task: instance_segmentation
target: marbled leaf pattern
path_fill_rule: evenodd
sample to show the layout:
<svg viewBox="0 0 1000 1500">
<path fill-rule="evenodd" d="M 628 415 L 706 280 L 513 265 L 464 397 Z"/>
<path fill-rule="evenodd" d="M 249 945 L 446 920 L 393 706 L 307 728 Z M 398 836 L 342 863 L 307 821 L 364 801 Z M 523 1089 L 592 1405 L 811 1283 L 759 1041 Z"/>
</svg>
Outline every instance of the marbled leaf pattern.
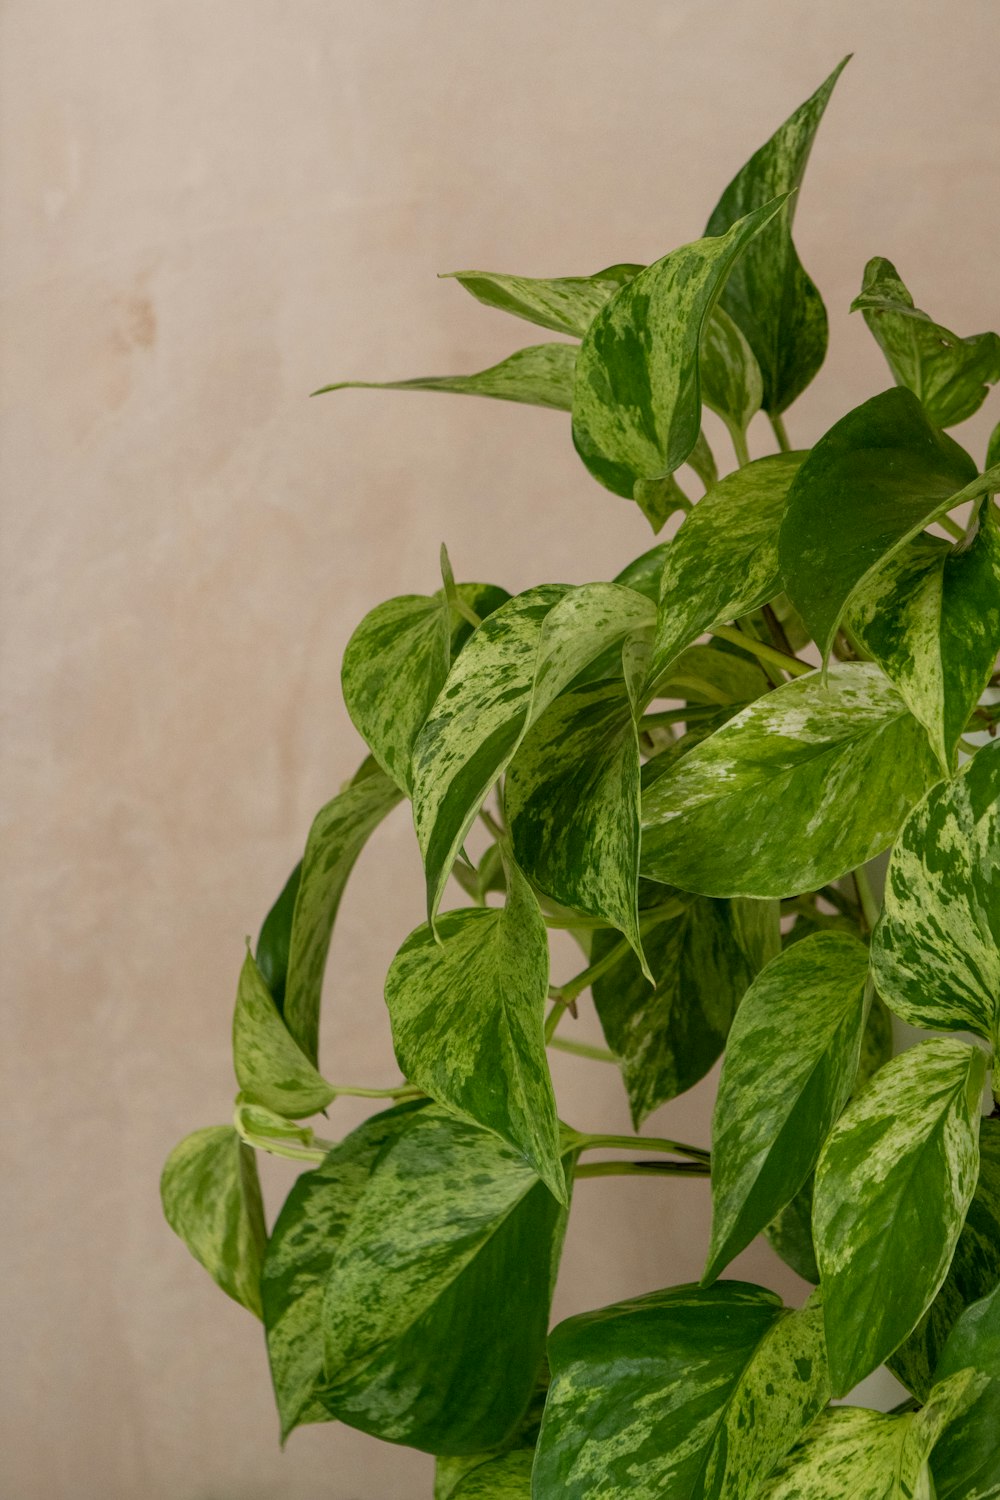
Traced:
<svg viewBox="0 0 1000 1500">
<path fill-rule="evenodd" d="M 644 268 L 640 265 L 627 263 L 611 266 L 590 276 L 545 279 L 472 270 L 448 273 L 481 303 L 543 327 L 581 339 L 592 320 L 614 293 Z"/>
<path fill-rule="evenodd" d="M 443 392 L 487 397 L 567 411 L 572 408 L 577 345 L 553 342 L 528 347 L 518 351 L 493 366 L 473 374 L 415 378 L 387 382 L 347 381 L 331 383 L 312 393 L 316 395 L 344 389 L 375 389 Z"/>
<path fill-rule="evenodd" d="M 938 1500 L 995 1500 L 1000 1494 L 1000 1284 L 986 1297 L 968 1307 L 958 1319 L 950 1335 L 935 1373 L 938 1382 L 970 1367 L 988 1378 L 974 1402 L 949 1426 L 934 1451 L 931 1462 Z"/>
<path fill-rule="evenodd" d="M 264 1214 L 254 1152 L 243 1143 L 231 1125 L 199 1129 L 183 1139 L 171 1153 L 163 1169 L 160 1187 L 164 1213 L 169 1225 L 226 1294 L 260 1318 L 261 1314 L 260 1275 L 266 1237 Z"/>
<path fill-rule="evenodd" d="M 752 418 L 762 405 L 763 389 L 760 368 L 750 346 L 739 327 L 721 305 L 716 305 L 706 322 L 701 345 L 702 394 L 704 403 L 722 418 L 737 443 L 742 438 Z"/>
<path fill-rule="evenodd" d="M 248 952 L 240 974 L 233 1023 L 233 1050 L 234 1066 L 240 1089 L 247 1100 L 261 1104 L 283 1117 L 300 1118 L 318 1113 L 333 1100 L 335 1092 L 305 1055 L 286 1027 L 256 962 Z"/>
</svg>

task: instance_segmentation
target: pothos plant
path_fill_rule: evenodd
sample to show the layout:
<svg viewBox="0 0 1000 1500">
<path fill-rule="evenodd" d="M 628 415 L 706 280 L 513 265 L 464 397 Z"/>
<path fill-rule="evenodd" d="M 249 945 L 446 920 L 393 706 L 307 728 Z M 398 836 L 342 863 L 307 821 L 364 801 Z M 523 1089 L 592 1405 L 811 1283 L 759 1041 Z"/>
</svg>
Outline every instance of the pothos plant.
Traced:
<svg viewBox="0 0 1000 1500">
<path fill-rule="evenodd" d="M 656 532 L 678 511 L 676 531 L 607 582 L 539 585 L 513 597 L 493 583 L 456 583 L 444 556 L 442 588 L 377 604 L 353 633 L 343 660 L 343 695 L 371 755 L 322 811 L 239 976 L 232 1036 L 238 1091 L 234 1123 L 194 1132 L 171 1154 L 162 1179 L 167 1219 L 224 1290 L 263 1320 L 281 1430 L 332 1419 L 438 1456 L 437 1500 L 489 1497 L 955 1497 L 1000 1495 L 1000 1121 L 983 1088 L 1000 1039 L 1000 753 L 995 668 L 1000 632 L 1000 426 L 981 468 L 945 430 L 975 413 L 1000 375 L 1000 337 L 958 337 L 920 310 L 889 260 L 870 260 L 855 304 L 884 352 L 895 382 L 840 419 L 809 452 L 790 447 L 783 414 L 820 368 L 828 338 L 825 308 L 792 245 L 794 198 L 839 67 L 734 176 L 701 237 L 654 262 L 550 280 L 472 271 L 456 277 L 479 301 L 559 334 L 474 375 L 398 382 L 401 387 L 484 395 L 571 411 L 573 443 L 587 470 L 613 494 L 638 504 Z M 343 886 L 372 829 L 404 798 L 410 801 L 427 880 L 427 922 L 403 940 L 384 985 L 402 1083 L 388 1090 L 337 1087 L 319 1072 L 318 1026 L 325 959 Z M 714 1216 L 703 1278 L 565 1320 L 547 1338 L 550 1301 L 575 1182 L 617 1170 L 650 1177 L 705 1177 Z M 561 1121 L 546 1060 L 549 1046 L 618 1064 L 636 1126 L 723 1060 L 710 1145 L 587 1132 Z M 816 1289 L 800 1308 L 724 1272 L 759 1233 Z M 321 1140 L 305 1122 L 346 1093 L 392 1101 L 342 1141 Z M 259 1149 L 306 1163 L 268 1234 L 254 1160 Z M 892 1414 L 832 1403 L 885 1361 L 913 1395 Z M 566 1040 L 558 1028 L 589 990 L 608 1050 Z M 550 985 L 549 930 L 569 930 L 584 954 L 575 979 Z M 703 403 L 724 420 L 736 463 L 722 478 L 700 424 Z M 934 1034 L 890 1057 L 889 1012 Z M 778 451 L 750 461 L 746 427 L 763 409 Z M 891 845 L 882 911 L 868 865 Z M 465 852 L 477 819 L 489 833 L 478 860 Z M 695 502 L 676 477 L 684 466 L 705 490 Z M 451 878 L 463 904 L 443 902 Z"/>
</svg>

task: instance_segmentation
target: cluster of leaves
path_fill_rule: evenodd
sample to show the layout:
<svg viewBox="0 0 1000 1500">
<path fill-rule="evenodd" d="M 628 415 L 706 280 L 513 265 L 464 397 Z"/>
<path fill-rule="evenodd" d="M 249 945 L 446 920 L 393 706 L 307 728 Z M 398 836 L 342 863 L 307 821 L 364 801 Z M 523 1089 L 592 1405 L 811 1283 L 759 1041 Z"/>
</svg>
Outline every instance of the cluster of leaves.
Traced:
<svg viewBox="0 0 1000 1500">
<path fill-rule="evenodd" d="M 322 812 L 240 975 L 234 1023 L 236 1123 L 192 1134 L 169 1157 L 162 1186 L 168 1220 L 225 1290 L 263 1319 L 283 1437 L 300 1424 L 335 1419 L 438 1455 L 437 1498 L 508 1497 L 977 1497 L 1000 1495 L 1000 1117 L 983 1117 L 984 1080 L 1000 1040 L 1000 746 L 974 731 L 993 728 L 1000 617 L 1000 427 L 983 469 L 943 430 L 974 413 L 1000 375 L 1000 338 L 958 338 L 919 311 L 889 261 L 871 260 L 856 304 L 885 353 L 896 383 L 846 415 L 807 453 L 789 451 L 781 415 L 821 366 L 827 315 L 790 238 L 795 194 L 839 68 L 734 177 L 700 238 L 655 262 L 549 281 L 472 271 L 457 277 L 478 300 L 560 334 L 477 375 L 401 382 L 570 410 L 574 444 L 589 472 L 660 525 L 679 509 L 681 525 L 609 583 L 539 586 L 513 597 L 494 585 L 455 582 L 445 556 L 438 593 L 389 599 L 362 620 L 344 655 L 344 699 L 372 755 Z M 385 985 L 401 1081 L 389 1108 L 334 1145 L 302 1123 L 345 1092 L 318 1071 L 318 1002 L 339 895 L 370 832 L 402 798 L 410 801 L 427 877 L 428 920 L 402 943 Z M 620 1168 L 585 1153 L 624 1146 L 661 1155 L 620 1165 L 634 1174 L 706 1176 L 714 1218 L 703 1280 L 568 1319 L 547 1338 L 549 1307 L 574 1181 Z M 555 1034 L 561 1019 L 589 989 L 636 1125 L 724 1058 L 710 1146 L 582 1133 L 559 1120 L 545 1048 L 600 1053 Z M 816 1290 L 797 1310 L 761 1287 L 718 1277 L 760 1232 Z M 267 1235 L 254 1162 L 257 1148 L 308 1162 Z M 891 1415 L 832 1402 L 886 1360 L 913 1395 Z M 570 929 L 587 961 L 574 981 L 549 985 L 549 928 Z M 703 402 L 725 420 L 738 466 L 720 479 L 700 423 Z M 780 451 L 750 462 L 746 426 L 760 409 L 769 414 Z M 888 1012 L 937 1034 L 890 1058 Z M 880 914 L 865 865 L 892 845 Z M 464 850 L 478 818 L 491 836 L 477 863 Z M 705 486 L 695 504 L 674 476 L 685 464 Z M 451 876 L 468 904 L 439 910 Z"/>
</svg>

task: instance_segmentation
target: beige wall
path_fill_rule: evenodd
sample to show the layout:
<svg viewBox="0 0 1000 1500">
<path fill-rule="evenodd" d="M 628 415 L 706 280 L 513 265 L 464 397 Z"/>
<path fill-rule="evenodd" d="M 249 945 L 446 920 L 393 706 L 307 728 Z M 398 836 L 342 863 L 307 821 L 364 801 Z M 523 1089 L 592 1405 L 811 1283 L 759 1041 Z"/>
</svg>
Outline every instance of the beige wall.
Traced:
<svg viewBox="0 0 1000 1500">
<path fill-rule="evenodd" d="M 584 272 L 620 258 L 648 260 L 697 235 L 728 176 L 849 49 L 858 53 L 837 89 L 801 200 L 799 246 L 833 314 L 830 368 L 789 419 L 801 443 L 888 380 L 862 324 L 845 313 L 870 253 L 892 256 L 922 303 L 962 334 L 996 323 L 1000 205 L 995 98 L 1000 12 L 994 0 L 842 0 L 823 6 L 784 0 L 367 0 L 7 0 L 2 8 L 3 644 L 5 875 L 3 1422 L 0 1492 L 14 1500 L 363 1500 L 429 1494 L 430 1462 L 332 1426 L 297 1433 L 281 1455 L 259 1327 L 212 1286 L 160 1220 L 156 1185 L 163 1156 L 185 1131 L 226 1118 L 232 1093 L 227 1031 L 241 949 L 297 856 L 311 816 L 361 757 L 338 694 L 338 660 L 353 624 L 384 596 L 434 589 L 437 545 L 445 538 L 459 573 L 508 585 L 608 576 L 649 542 L 638 512 L 595 487 L 577 463 L 560 416 L 484 402 L 358 393 L 307 401 L 322 380 L 475 369 L 534 336 L 477 306 L 435 272 L 472 265 L 542 274 Z M 344 906 L 331 960 L 323 1063 L 332 1078 L 377 1083 L 394 1078 L 380 980 L 397 943 L 421 917 L 417 861 L 404 814 L 376 836 Z M 590 1182 L 580 1186 L 557 1304 L 560 1315 L 698 1275 L 705 1245 L 707 1196 L 701 1186 Z M 615 1079 L 564 1057 L 556 1063 L 567 1117 L 592 1128 L 626 1123 Z M 708 1139 L 709 1089 L 665 1108 L 650 1127 Z M 769 1251 L 756 1247 L 738 1265 L 750 1278 L 776 1275 Z M 338 1104 L 333 1129 L 346 1130 L 360 1115 Z M 289 1173 L 268 1169 L 273 1206 Z M 986 419 L 969 437 L 981 456 Z"/>
</svg>

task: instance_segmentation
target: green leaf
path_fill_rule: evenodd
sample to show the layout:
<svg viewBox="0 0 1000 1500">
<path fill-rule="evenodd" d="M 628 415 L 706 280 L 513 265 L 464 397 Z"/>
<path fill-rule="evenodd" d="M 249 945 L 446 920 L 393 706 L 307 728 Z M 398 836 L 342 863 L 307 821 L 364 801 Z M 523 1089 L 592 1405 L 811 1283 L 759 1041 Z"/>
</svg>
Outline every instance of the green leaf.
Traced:
<svg viewBox="0 0 1000 1500">
<path fill-rule="evenodd" d="M 854 1088 L 866 1015 L 867 950 L 859 940 L 840 933 L 819 933 L 802 940 L 775 958 L 752 983 L 736 1015 L 728 1041 L 713 1121 L 712 1176 L 713 1217 L 711 1243 L 703 1284 L 708 1284 L 792 1199 L 812 1171 L 825 1138 Z"/>
<path fill-rule="evenodd" d="M 320 1112 L 333 1100 L 335 1091 L 311 1064 L 287 1029 L 257 964 L 248 952 L 240 974 L 233 1024 L 233 1051 L 235 1072 L 240 1088 L 247 1100 L 259 1103 L 282 1116 L 300 1118 Z"/>
<path fill-rule="evenodd" d="M 640 761 L 638 736 L 626 687 L 623 681 L 591 683 L 564 693 L 547 708 L 527 733 L 511 763 L 505 779 L 504 804 L 517 861 L 539 888 L 564 906 L 608 922 L 623 932 L 643 962 L 637 906 L 638 894 Z"/>
<path fill-rule="evenodd" d="M 779 543 L 780 562 L 786 590 L 827 659 L 843 615 L 856 591 L 933 521 L 967 499 L 973 499 L 989 487 L 985 477 L 976 478 L 974 462 L 952 439 L 932 426 L 918 400 L 907 390 L 895 387 L 865 402 L 834 425 L 807 456 L 790 487 Z"/>
<path fill-rule="evenodd" d="M 702 393 L 705 404 L 724 420 L 739 453 L 749 422 L 762 405 L 763 389 L 760 368 L 749 344 L 738 326 L 721 305 L 716 305 L 705 326 L 701 348 Z"/>
<path fill-rule="evenodd" d="M 985 1071 L 984 1053 L 957 1040 L 935 1038 L 890 1060 L 842 1115 L 826 1141 L 817 1170 L 813 1225 L 825 1303 L 828 1348 L 835 1395 L 845 1394 L 898 1347 L 924 1313 L 944 1281 L 977 1181 L 979 1114 Z"/>
<path fill-rule="evenodd" d="M 970 1367 L 986 1376 L 988 1381 L 976 1399 L 945 1431 L 934 1451 L 932 1462 L 938 1500 L 993 1500 L 1000 1495 L 1000 1284 L 988 1296 L 966 1309 L 956 1322 L 944 1350 L 935 1376 L 940 1381 Z"/>
<path fill-rule="evenodd" d="M 401 799 L 401 792 L 374 763 L 366 760 L 352 782 L 318 812 L 310 828 L 303 859 L 292 924 L 283 1015 L 287 1029 L 309 1062 L 318 1062 L 319 1013 L 324 969 L 337 909 L 352 868 L 371 833 Z"/>
<path fill-rule="evenodd" d="M 824 684 L 819 673 L 799 677 L 753 703 L 657 777 L 655 760 L 644 772 L 642 871 L 647 877 L 708 896 L 784 897 L 819 888 L 873 857 L 891 842 L 909 810 L 933 778 L 935 767 L 926 736 L 886 677 L 873 663 L 836 663 Z"/>
<path fill-rule="evenodd" d="M 529 726 L 602 650 L 653 624 L 649 600 L 615 584 L 594 583 L 577 588 L 549 585 L 532 589 L 503 605 L 479 625 L 458 658 L 414 747 L 414 820 L 427 874 L 429 915 L 433 921 L 453 861 L 486 795 L 505 769 Z"/>
<path fill-rule="evenodd" d="M 566 1214 L 519 1154 L 491 1134 L 429 1107 L 416 1115 L 404 1133 L 377 1158 L 365 1191 L 338 1245 L 328 1277 L 323 1311 L 326 1381 L 322 1400 L 332 1415 L 376 1436 L 437 1454 L 474 1453 L 508 1442 L 529 1405 L 544 1348 L 548 1312 Z"/>
<path fill-rule="evenodd" d="M 432 391 L 481 396 L 567 411 L 571 410 L 577 347 L 568 343 L 545 343 L 520 350 L 485 370 L 468 375 L 425 377 L 386 382 L 342 381 L 323 386 L 311 394 L 317 395 L 348 388 L 367 389 Z"/>
<path fill-rule="evenodd" d="M 693 898 L 680 914 L 654 927 L 643 937 L 646 957 L 655 979 L 652 989 L 634 956 L 628 953 L 592 985 L 593 998 L 608 1046 L 620 1062 L 635 1130 L 654 1109 L 693 1086 L 709 1071 L 724 1047 L 734 1013 L 755 971 L 737 937 L 730 903 Z M 592 946 L 591 961 L 602 959 L 616 943 L 613 935 L 597 933 Z"/>
<path fill-rule="evenodd" d="M 824 361 L 827 343 L 827 317 L 820 294 L 802 267 L 790 236 L 797 198 L 792 198 L 784 210 L 748 249 L 731 274 L 720 303 L 742 331 L 759 363 L 763 384 L 765 410 L 776 415 L 784 411 L 808 385 Z M 793 192 L 800 187 L 816 132 L 837 79 L 847 62 L 846 57 L 817 91 L 788 118 L 730 182 L 708 222 L 707 234 L 717 235 L 752 210 L 780 195 Z"/>
<path fill-rule="evenodd" d="M 428 924 L 420 927 L 407 938 L 390 966 L 385 988 L 397 1060 L 404 1075 L 450 1111 L 493 1132 L 516 1149 L 562 1202 L 567 1202 L 555 1101 L 547 1063 L 543 1025 L 549 974 L 547 930 L 531 888 L 512 861 L 506 861 L 508 895 L 505 907 L 452 910 L 438 917 L 436 936 Z"/>
<path fill-rule="evenodd" d="M 516 1449 L 474 1469 L 451 1493 L 455 1500 L 531 1500 L 532 1482 L 533 1451 L 529 1449 Z"/>
<path fill-rule="evenodd" d="M 782 1208 L 764 1232 L 767 1241 L 784 1262 L 806 1282 L 817 1286 L 820 1280 L 820 1272 L 817 1265 L 811 1227 L 814 1181 L 811 1174 L 789 1203 Z"/>
<path fill-rule="evenodd" d="M 1000 466 L 1000 422 L 994 428 L 988 442 L 986 458 L 984 467 L 987 472 Z"/>
<path fill-rule="evenodd" d="M 935 1500 L 928 1472 L 928 1459 L 940 1436 L 972 1396 L 975 1377 L 968 1371 L 940 1384 L 923 1410 L 896 1416 L 848 1406 L 823 1412 L 804 1438 L 755 1494 L 755 1500 L 859 1500 Z"/>
<path fill-rule="evenodd" d="M 788 1312 L 773 1293 L 744 1283 L 729 1281 L 707 1291 L 681 1286 L 572 1318 L 558 1326 L 549 1340 L 552 1380 L 535 1459 L 534 1495 L 571 1500 L 655 1500 L 668 1495 L 674 1500 L 738 1500 L 756 1493 L 756 1486 L 824 1406 L 830 1392 L 824 1357 L 821 1308 L 814 1302 L 800 1312 Z"/>
<path fill-rule="evenodd" d="M 617 264 L 589 276 L 546 279 L 479 271 L 462 271 L 449 274 L 481 303 L 551 330 L 582 338 L 593 318 L 618 289 L 629 282 L 644 267 L 633 264 Z"/>
<path fill-rule="evenodd" d="M 978 410 L 988 394 L 988 386 L 1000 382 L 1000 337 L 991 332 L 959 338 L 918 309 L 892 263 L 883 257 L 874 257 L 865 266 L 862 290 L 851 306 L 851 311 L 862 310 L 865 322 L 882 349 L 897 384 L 911 390 L 922 403 L 931 422 L 938 427 L 948 427 L 964 421 Z"/>
<path fill-rule="evenodd" d="M 261 927 L 255 958 L 280 1014 L 283 1006 L 288 964 L 294 906 L 297 897 L 301 873 L 301 860 L 294 868 L 281 892 L 268 913 Z"/>
<path fill-rule="evenodd" d="M 1000 742 L 982 747 L 952 782 L 935 785 L 905 822 L 889 863 L 883 913 L 872 939 L 872 968 L 877 985 L 892 1010 L 911 1024 L 945 1030 L 972 1030 L 996 1047 L 1000 1044 Z"/>
<path fill-rule="evenodd" d="M 226 1294 L 259 1317 L 261 1313 L 260 1270 L 267 1235 L 254 1153 L 242 1143 L 232 1125 L 199 1129 L 183 1139 L 170 1154 L 163 1170 L 160 1187 L 164 1213 L 169 1225 Z"/>
<path fill-rule="evenodd" d="M 762 458 L 726 476 L 687 515 L 673 539 L 664 546 L 656 633 L 650 668 L 650 690 L 683 649 L 711 626 L 742 616 L 773 597 L 781 588 L 778 564 L 778 534 L 788 491 L 802 460 L 802 454 L 780 454 Z"/>
<path fill-rule="evenodd" d="M 383 769 L 407 795 L 411 790 L 411 758 L 413 745 L 447 677 L 451 661 L 470 634 L 469 624 L 454 613 L 442 589 L 432 596 L 398 596 L 375 607 L 356 628 L 345 650 L 342 667 L 342 689 L 350 717 Z M 457 586 L 460 599 L 482 619 L 510 598 L 505 591 L 490 585 L 465 584 Z"/>
<path fill-rule="evenodd" d="M 729 273 L 746 245 L 780 211 L 783 199 L 769 203 L 740 219 L 725 234 L 681 247 L 644 270 L 617 292 L 590 324 L 579 351 L 573 397 L 573 438 L 587 469 L 608 489 L 631 500 L 638 484 L 671 475 L 690 455 L 699 436 L 701 415 L 700 350 L 703 329 Z"/>
<path fill-rule="evenodd" d="M 549 1377 L 547 1358 L 542 1365 L 531 1402 L 513 1438 L 505 1449 L 460 1456 L 438 1456 L 435 1466 L 435 1484 L 433 1500 L 450 1500 L 460 1484 L 473 1472 L 489 1465 L 486 1477 L 497 1482 L 505 1479 L 506 1470 L 492 1467 L 494 1461 L 509 1455 L 513 1449 L 521 1451 L 527 1461 L 529 1474 L 548 1389 Z M 529 1487 L 526 1500 L 531 1500 Z"/>
<path fill-rule="evenodd" d="M 423 1105 L 407 1103 L 368 1119 L 328 1155 L 317 1169 L 299 1175 L 276 1221 L 265 1253 L 261 1278 L 261 1294 L 271 1372 L 284 1440 L 297 1425 L 331 1419 L 320 1397 L 324 1386 L 322 1312 L 325 1284 L 339 1243 L 366 1189 L 374 1163 L 382 1149 L 395 1140 Z"/>
<path fill-rule="evenodd" d="M 984 508 L 975 536 L 957 547 L 940 538 L 923 534 L 869 578 L 856 593 L 847 619 L 851 630 L 894 681 L 915 717 L 924 725 L 946 776 L 951 773 L 956 744 L 988 681 L 1000 646 L 1000 526 L 993 506 Z"/>
</svg>

